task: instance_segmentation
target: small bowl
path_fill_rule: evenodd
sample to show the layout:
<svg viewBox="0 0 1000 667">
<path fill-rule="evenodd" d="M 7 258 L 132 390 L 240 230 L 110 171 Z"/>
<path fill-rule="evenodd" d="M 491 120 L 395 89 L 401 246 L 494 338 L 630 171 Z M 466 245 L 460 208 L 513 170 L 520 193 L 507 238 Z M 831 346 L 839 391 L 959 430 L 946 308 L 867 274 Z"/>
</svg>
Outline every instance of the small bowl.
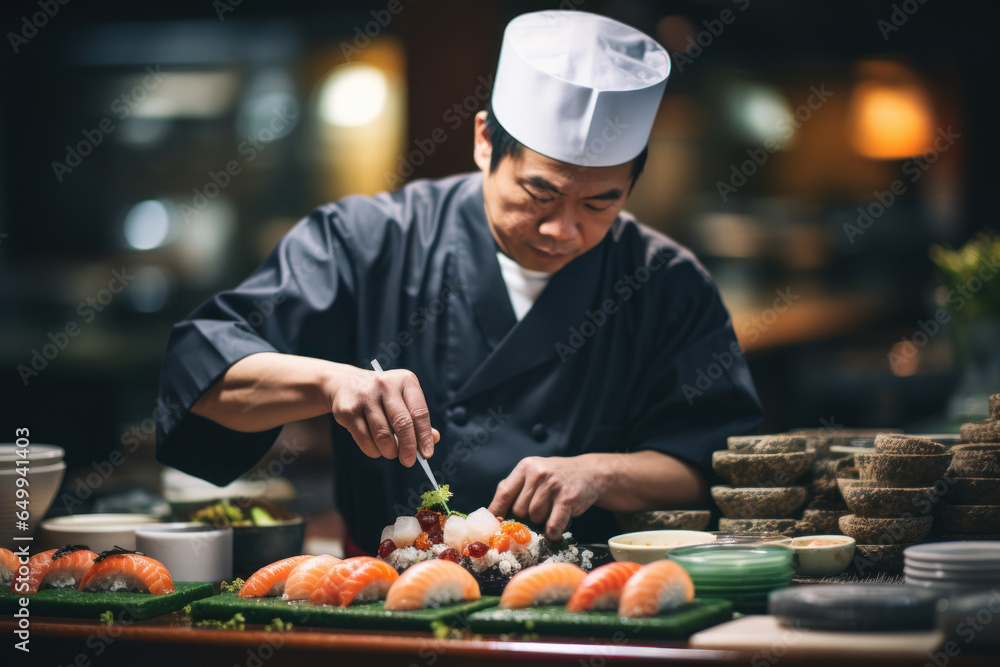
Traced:
<svg viewBox="0 0 1000 667">
<path fill-rule="evenodd" d="M 131 550 L 135 549 L 135 532 L 138 527 L 160 523 L 159 517 L 149 514 L 84 514 L 59 517 L 46 520 L 40 523 L 40 541 L 44 549 L 60 548 L 70 544 L 85 544 L 93 551 L 98 553 L 111 549 L 116 545 Z"/>
<path fill-rule="evenodd" d="M 839 575 L 850 565 L 854 556 L 856 543 L 854 538 L 842 535 L 814 535 L 794 538 L 791 543 L 791 547 L 794 553 L 793 560 L 798 575 L 820 577 Z M 818 541 L 822 544 L 812 544 Z"/>
<path fill-rule="evenodd" d="M 917 454 L 927 455 L 944 454 L 947 449 L 945 445 L 932 441 L 926 438 L 893 434 L 880 434 L 876 437 L 874 445 L 876 452 L 882 454 L 912 455 Z"/>
<path fill-rule="evenodd" d="M 962 424 L 960 428 L 960 434 L 963 439 L 972 443 L 995 443 L 1000 442 L 1000 421 L 992 419 L 981 421 Z"/>
<path fill-rule="evenodd" d="M 745 519 L 721 518 L 719 522 L 720 532 L 739 533 L 767 533 L 778 534 L 790 537 L 798 535 L 798 520 L 791 518 L 767 518 Z"/>
<path fill-rule="evenodd" d="M 949 474 L 954 477 L 1000 478 L 1000 445 L 981 443 L 955 446 L 951 449 L 952 459 Z"/>
<path fill-rule="evenodd" d="M 949 503 L 957 505 L 1000 505 L 1000 478 L 982 478 L 962 477 L 951 480 L 946 496 Z"/>
<path fill-rule="evenodd" d="M 66 463 L 62 460 L 44 457 L 38 461 L 31 460 L 27 474 L 24 478 L 28 485 L 27 490 L 30 494 L 30 518 L 29 525 L 34 528 L 35 522 L 43 518 L 55 500 L 61 486 L 66 468 Z M 23 488 L 17 486 L 15 480 L 23 478 L 15 467 L 0 470 L 0 546 L 13 548 L 15 537 L 24 537 L 25 533 L 17 529 L 18 513 L 23 511 L 23 507 L 18 505 L 18 501 L 24 502 L 25 498 L 19 498 L 17 494 Z M 64 542 L 57 547 L 65 546 Z"/>
<path fill-rule="evenodd" d="M 233 565 L 233 531 L 232 527 L 218 528 L 195 522 L 176 522 L 137 527 L 135 531 L 136 549 L 161 562 L 167 569 L 175 581 L 216 583 L 232 579 Z"/>
<path fill-rule="evenodd" d="M 942 508 L 939 514 L 939 520 L 944 531 L 953 534 L 993 534 L 1000 533 L 1000 505 L 949 505 Z"/>
<path fill-rule="evenodd" d="M 895 517 L 928 515 L 935 509 L 938 496 L 934 487 L 904 488 L 880 486 L 876 483 L 856 481 L 842 485 L 842 492 L 845 502 L 852 512 L 860 517 L 890 518 Z"/>
<path fill-rule="evenodd" d="M 631 532 L 654 530 L 679 530 L 704 531 L 711 519 L 711 510 L 652 510 L 628 514 L 621 517 L 622 528 Z"/>
<path fill-rule="evenodd" d="M 933 516 L 926 516 L 891 518 L 867 518 L 849 514 L 840 518 L 839 526 L 843 534 L 853 537 L 860 544 L 872 545 L 899 544 L 909 544 L 921 541 L 928 533 L 933 521 Z"/>
<path fill-rule="evenodd" d="M 812 464 L 816 456 L 816 452 L 799 452 L 764 454 L 745 454 L 726 451 L 717 451 L 713 453 L 712 464 L 716 473 L 737 487 L 762 487 L 789 486 L 795 483 Z"/>
<path fill-rule="evenodd" d="M 666 553 L 677 547 L 705 544 L 715 541 L 716 537 L 713 533 L 698 531 L 674 530 L 655 530 L 622 534 L 609 539 L 608 545 L 612 555 L 616 561 L 624 561 L 645 564 L 666 558 Z"/>
<path fill-rule="evenodd" d="M 855 455 L 855 461 L 861 481 L 880 482 L 882 486 L 905 487 L 920 487 L 931 486 L 943 479 L 952 458 L 951 454 L 911 455 L 860 453 Z"/>
<path fill-rule="evenodd" d="M 802 452 L 806 451 L 807 439 L 803 436 L 777 435 L 759 435 L 755 436 L 732 436 L 727 439 L 728 451 L 747 454 Z"/>
<path fill-rule="evenodd" d="M 887 545 L 881 544 L 869 545 L 856 543 L 855 557 L 853 565 L 854 571 L 858 576 L 865 577 L 873 573 L 898 574 L 902 573 L 905 560 L 903 551 L 913 544 L 891 544 Z"/>
<path fill-rule="evenodd" d="M 734 487 L 721 485 L 711 487 L 711 495 L 724 516 L 728 518 L 781 518 L 791 516 L 806 500 L 806 488 L 801 486 L 773 487 Z"/>
<path fill-rule="evenodd" d="M 766 533 L 762 532 L 752 533 L 729 533 L 715 532 L 716 539 L 712 544 L 723 545 L 737 545 L 748 546 L 775 545 L 791 547 L 792 538 L 774 533 Z"/>
</svg>

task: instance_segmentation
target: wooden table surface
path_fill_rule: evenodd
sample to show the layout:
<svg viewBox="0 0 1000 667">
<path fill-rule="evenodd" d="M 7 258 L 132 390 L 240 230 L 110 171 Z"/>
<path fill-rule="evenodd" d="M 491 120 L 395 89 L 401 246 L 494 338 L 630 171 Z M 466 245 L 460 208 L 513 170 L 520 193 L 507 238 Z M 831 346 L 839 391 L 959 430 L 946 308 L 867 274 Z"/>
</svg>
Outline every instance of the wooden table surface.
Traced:
<svg viewBox="0 0 1000 667">
<path fill-rule="evenodd" d="M 106 625 L 90 620 L 51 618 L 32 618 L 30 654 L 11 650 L 14 625 L 9 618 L 0 620 L 0 632 L 5 644 L 0 655 L 13 655 L 13 662 L 0 658 L 0 664 L 91 667 L 97 665 L 129 665 L 133 667 L 192 665 L 263 667 L 322 665 L 326 667 L 389 665 L 416 667 L 558 664 L 580 666 L 675 664 L 687 665 L 818 666 L 866 664 L 864 654 L 852 658 L 812 655 L 775 657 L 770 654 L 690 649 L 684 643 L 625 640 L 617 643 L 565 638 L 528 641 L 487 636 L 477 639 L 438 640 L 424 633 L 405 632 L 393 633 L 296 628 L 287 633 L 267 632 L 260 626 L 248 625 L 245 631 L 192 628 L 186 618 L 173 614 L 127 625 Z M 1000 661 L 997 655 L 960 655 L 946 659 L 948 667 L 995 667 Z M 879 666 L 936 664 L 929 656 L 922 659 L 879 657 Z"/>
</svg>

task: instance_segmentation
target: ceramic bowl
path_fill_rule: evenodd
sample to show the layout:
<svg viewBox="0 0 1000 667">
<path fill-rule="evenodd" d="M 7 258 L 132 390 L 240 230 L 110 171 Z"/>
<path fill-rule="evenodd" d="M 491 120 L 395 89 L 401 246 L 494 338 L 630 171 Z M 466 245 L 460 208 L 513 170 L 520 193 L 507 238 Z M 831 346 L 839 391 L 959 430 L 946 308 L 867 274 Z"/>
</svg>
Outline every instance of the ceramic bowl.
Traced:
<svg viewBox="0 0 1000 667">
<path fill-rule="evenodd" d="M 15 468 L 0 470 L 0 547 L 12 548 L 15 543 L 14 536 L 27 536 L 29 532 L 19 530 L 17 522 L 24 519 L 23 508 L 16 504 L 19 500 L 23 502 L 24 498 L 18 498 L 18 489 L 26 489 L 29 494 L 28 516 L 27 523 L 30 529 L 39 528 L 41 520 L 52 504 L 60 487 L 67 466 L 62 460 L 44 459 L 37 462 L 32 461 L 25 476 Z M 28 486 L 18 486 L 18 480 L 23 480 Z"/>
<path fill-rule="evenodd" d="M 982 443 L 955 446 L 951 449 L 952 457 L 949 473 L 954 477 L 1000 478 L 1000 445 Z"/>
<path fill-rule="evenodd" d="M 621 522 L 624 529 L 633 532 L 653 530 L 679 530 L 704 531 L 711 519 L 711 510 L 652 510 L 624 515 Z"/>
<path fill-rule="evenodd" d="M 880 434 L 875 439 L 874 446 L 877 453 L 884 454 L 910 455 L 915 454 L 921 454 L 928 455 L 946 453 L 946 446 L 925 438 L 893 434 Z"/>
<path fill-rule="evenodd" d="M 233 571 L 233 531 L 231 527 L 217 528 L 194 522 L 143 525 L 135 529 L 136 549 L 161 562 L 168 570 L 175 581 L 216 583 L 231 580 Z"/>
<path fill-rule="evenodd" d="M 736 487 L 759 487 L 788 486 L 794 484 L 811 465 L 816 457 L 815 451 L 765 454 L 745 454 L 726 451 L 717 451 L 713 453 L 712 462 L 715 472 Z"/>
<path fill-rule="evenodd" d="M 854 514 L 863 517 L 881 517 L 886 518 L 906 516 L 917 516 L 929 514 L 935 509 L 938 498 L 934 487 L 901 488 L 881 486 L 877 483 L 857 481 L 842 485 L 843 499 Z"/>
<path fill-rule="evenodd" d="M 885 544 L 909 544 L 918 542 L 926 536 L 933 521 L 933 517 L 929 516 L 906 517 L 900 518 L 867 518 L 849 514 L 840 518 L 839 525 L 842 532 L 854 538 L 858 544 L 874 545 Z"/>
<path fill-rule="evenodd" d="M 93 551 L 98 553 L 111 549 L 116 545 L 131 550 L 135 550 L 135 529 L 141 526 L 159 523 L 160 519 L 156 515 L 144 514 L 126 514 L 84 514 L 59 517 L 43 521 L 40 525 L 40 546 L 44 549 L 58 548 L 70 544 L 85 544 Z"/>
<path fill-rule="evenodd" d="M 861 481 L 880 482 L 882 486 L 907 487 L 916 487 L 931 486 L 943 479 L 951 458 L 951 454 L 910 455 L 892 454 L 859 453 L 854 456 Z"/>
<path fill-rule="evenodd" d="M 627 533 L 610 538 L 608 544 L 612 555 L 616 561 L 625 561 L 644 564 L 663 559 L 669 551 L 678 547 L 705 544 L 715 541 L 716 537 L 713 533 L 698 531 L 674 530 L 655 530 Z"/>
<path fill-rule="evenodd" d="M 776 435 L 759 435 L 757 436 L 732 436 L 727 439 L 727 446 L 729 451 L 747 454 L 754 453 L 781 453 L 802 452 L 806 450 L 807 440 L 804 436 Z"/>
<path fill-rule="evenodd" d="M 942 508 L 939 514 L 939 520 L 944 531 L 953 534 L 995 534 L 1000 532 L 1000 505 L 949 505 Z"/>
<path fill-rule="evenodd" d="M 781 518 L 791 516 L 806 500 L 806 488 L 801 486 L 773 487 L 747 487 L 713 486 L 710 494 L 724 516 L 730 518 Z"/>
<path fill-rule="evenodd" d="M 855 552 L 856 542 L 854 538 L 842 535 L 812 535 L 792 539 L 793 560 L 797 574 L 801 576 L 810 576 L 819 577 L 840 575 L 851 563 Z"/>
</svg>

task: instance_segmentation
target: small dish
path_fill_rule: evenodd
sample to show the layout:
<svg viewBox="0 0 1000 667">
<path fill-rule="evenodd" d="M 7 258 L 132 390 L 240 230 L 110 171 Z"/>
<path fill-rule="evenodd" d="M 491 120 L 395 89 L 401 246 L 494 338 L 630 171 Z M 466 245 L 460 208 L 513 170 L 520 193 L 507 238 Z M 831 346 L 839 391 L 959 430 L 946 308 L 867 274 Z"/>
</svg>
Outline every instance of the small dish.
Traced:
<svg viewBox="0 0 1000 667">
<path fill-rule="evenodd" d="M 679 547 L 711 543 L 717 539 L 715 535 L 709 532 L 677 530 L 655 530 L 627 533 L 609 538 L 608 545 L 612 555 L 616 561 L 625 561 L 644 564 L 663 559 L 670 550 Z"/>
<path fill-rule="evenodd" d="M 854 538 L 842 535 L 816 535 L 794 538 L 791 542 L 791 547 L 793 551 L 793 560 L 797 575 L 819 577 L 840 575 L 851 563 L 855 554 L 856 542 Z"/>
<path fill-rule="evenodd" d="M 137 527 L 135 531 L 136 549 L 161 562 L 168 570 L 175 581 L 216 583 L 232 579 L 233 565 L 233 531 L 231 527 L 215 528 L 205 524 L 193 522 L 176 522 Z"/>
<path fill-rule="evenodd" d="M 156 515 L 144 514 L 109 514 L 89 514 L 73 515 L 44 520 L 40 525 L 40 540 L 46 549 L 57 548 L 70 544 L 86 544 L 91 550 L 99 553 L 111 549 L 116 545 L 128 549 L 135 549 L 135 529 L 140 526 L 159 523 L 160 519 Z"/>
</svg>

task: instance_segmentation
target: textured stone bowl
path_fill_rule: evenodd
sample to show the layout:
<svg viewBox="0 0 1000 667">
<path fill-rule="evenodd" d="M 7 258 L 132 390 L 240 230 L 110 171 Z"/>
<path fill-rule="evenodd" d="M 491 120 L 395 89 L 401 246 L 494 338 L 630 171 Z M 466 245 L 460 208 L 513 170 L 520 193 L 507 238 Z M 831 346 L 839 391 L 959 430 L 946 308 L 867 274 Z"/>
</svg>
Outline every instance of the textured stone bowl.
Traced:
<svg viewBox="0 0 1000 667">
<path fill-rule="evenodd" d="M 899 574 L 903 571 L 905 560 L 903 551 L 913 544 L 881 545 L 883 544 L 868 545 L 856 544 L 853 566 L 850 570 L 860 576 L 866 576 L 871 573 L 876 572 L 891 574 Z"/>
<path fill-rule="evenodd" d="M 950 480 L 947 498 L 949 503 L 957 505 L 1000 505 L 1000 478 L 979 478 L 964 477 Z"/>
<path fill-rule="evenodd" d="M 857 517 L 889 518 L 893 517 L 929 515 L 935 508 L 935 503 L 938 498 L 934 487 L 902 488 L 880 486 L 876 484 L 858 481 L 843 485 L 842 494 L 847 505 Z"/>
<path fill-rule="evenodd" d="M 930 529 L 934 518 L 930 516 L 921 516 L 905 518 L 867 518 L 850 514 L 839 518 L 839 525 L 841 532 L 854 538 L 858 544 L 876 545 L 883 544 L 907 544 L 919 542 L 926 536 Z"/>
<path fill-rule="evenodd" d="M 806 501 L 806 488 L 801 486 L 775 487 L 733 487 L 720 485 L 711 487 L 711 496 L 725 517 L 732 518 L 782 518 L 791 516 Z"/>
<path fill-rule="evenodd" d="M 993 534 L 1000 533 L 1000 505 L 950 505 L 942 508 L 939 514 L 939 520 L 944 531 L 951 534 Z"/>
<path fill-rule="evenodd" d="M 732 436 L 727 439 L 727 444 L 729 451 L 750 454 L 756 454 L 765 453 L 769 454 L 778 453 L 805 452 L 807 440 L 804 436 L 774 435 L 758 435 L 756 436 Z"/>
<path fill-rule="evenodd" d="M 708 525 L 711 518 L 711 510 L 654 510 L 623 515 L 621 521 L 623 529 L 630 532 L 654 530 L 675 530 L 704 531 Z"/>
<path fill-rule="evenodd" d="M 988 397 L 988 407 L 990 418 L 994 420 L 1000 420 L 1000 394 L 993 394 Z"/>
<path fill-rule="evenodd" d="M 931 486 L 944 477 L 951 459 L 951 454 L 917 455 L 905 455 L 868 453 L 862 454 L 855 454 L 855 462 L 859 472 L 859 477 L 862 481 L 879 482 L 884 486 L 905 487 L 918 487 Z"/>
<path fill-rule="evenodd" d="M 879 434 L 876 438 L 874 444 L 876 452 L 882 454 L 895 454 L 900 455 L 920 454 L 929 455 L 946 453 L 947 448 L 942 444 L 927 439 L 893 434 Z"/>
<path fill-rule="evenodd" d="M 719 533 L 761 533 L 776 534 L 793 537 L 798 535 L 798 520 L 789 518 L 767 518 L 745 519 L 719 518 Z"/>
<path fill-rule="evenodd" d="M 952 458 L 949 474 L 954 477 L 1000 478 L 1000 444 L 992 443 L 980 443 L 954 446 L 951 450 Z"/>
<path fill-rule="evenodd" d="M 995 443 L 1000 442 L 1000 420 L 992 419 L 982 421 L 963 424 L 960 428 L 960 433 L 961 437 L 971 443 Z"/>
<path fill-rule="evenodd" d="M 835 534 L 840 533 L 839 522 L 840 517 L 850 513 L 848 509 L 807 509 L 803 511 L 802 518 L 800 522 L 800 528 L 802 532 L 810 534 Z"/>
<path fill-rule="evenodd" d="M 760 487 L 789 486 L 795 483 L 810 466 L 815 458 L 815 452 L 797 452 L 766 454 L 744 454 L 726 451 L 715 451 L 712 460 L 714 471 L 735 487 Z"/>
</svg>

